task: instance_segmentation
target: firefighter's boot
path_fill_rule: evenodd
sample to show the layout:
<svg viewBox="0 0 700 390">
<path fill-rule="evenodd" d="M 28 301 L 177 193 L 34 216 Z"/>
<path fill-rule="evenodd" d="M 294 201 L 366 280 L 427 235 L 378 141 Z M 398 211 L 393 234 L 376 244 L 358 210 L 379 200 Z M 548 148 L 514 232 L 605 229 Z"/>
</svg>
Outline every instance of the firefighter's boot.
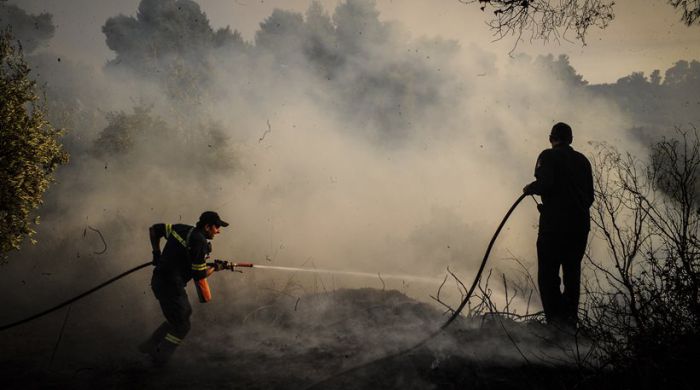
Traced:
<svg viewBox="0 0 700 390">
<path fill-rule="evenodd" d="M 152 354 L 150 354 L 154 365 L 158 367 L 166 364 L 170 359 L 175 351 L 182 341 L 181 339 L 175 336 L 171 333 L 166 333 L 165 337 L 162 340 L 155 348 Z"/>
<path fill-rule="evenodd" d="M 166 321 L 154 331 L 150 338 L 145 341 L 138 346 L 138 350 L 142 353 L 152 355 L 155 353 L 156 348 L 161 341 L 166 337 L 167 331 L 169 327 Z"/>
</svg>

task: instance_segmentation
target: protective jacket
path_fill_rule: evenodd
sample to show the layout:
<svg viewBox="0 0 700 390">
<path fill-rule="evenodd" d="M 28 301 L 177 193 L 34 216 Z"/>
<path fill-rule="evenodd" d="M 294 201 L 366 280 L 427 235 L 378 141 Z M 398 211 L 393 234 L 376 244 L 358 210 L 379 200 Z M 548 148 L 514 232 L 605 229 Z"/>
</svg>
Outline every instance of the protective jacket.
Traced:
<svg viewBox="0 0 700 390">
<path fill-rule="evenodd" d="M 208 242 L 203 233 L 198 229 L 192 226 L 183 224 L 165 224 L 161 223 L 153 225 L 154 232 L 159 237 L 165 238 L 166 242 L 154 272 L 168 279 L 175 279 L 183 286 L 191 279 L 200 280 L 207 277 L 207 268 L 206 261 L 211 250 Z"/>
<path fill-rule="evenodd" d="M 539 232 L 564 232 L 569 231 L 588 232 L 590 228 L 590 214 L 589 209 L 594 199 L 592 172 L 590 163 L 584 155 L 576 151 L 570 145 L 558 145 L 550 149 L 544 150 L 538 157 L 535 169 L 536 180 L 529 185 L 529 192 L 541 196 L 542 203 L 538 208 L 540 212 Z"/>
</svg>

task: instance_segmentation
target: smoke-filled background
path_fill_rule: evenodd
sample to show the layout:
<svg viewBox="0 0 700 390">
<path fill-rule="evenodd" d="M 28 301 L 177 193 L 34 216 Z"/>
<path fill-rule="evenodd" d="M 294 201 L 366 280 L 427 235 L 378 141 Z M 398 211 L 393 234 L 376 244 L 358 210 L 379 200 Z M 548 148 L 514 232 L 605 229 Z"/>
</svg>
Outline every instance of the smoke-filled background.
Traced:
<svg viewBox="0 0 700 390">
<path fill-rule="evenodd" d="M 672 9 L 658 0 L 647 10 L 631 1 L 620 3 L 617 25 L 594 35 L 587 46 L 564 41 L 542 47 L 522 41 L 511 54 L 512 39 L 492 43 L 480 9 L 453 2 L 374 2 L 369 0 L 268 2 L 153 0 L 111 2 L 26 0 L 0 3 L 0 24 L 10 26 L 22 45 L 33 76 L 42 84 L 51 123 L 66 130 L 63 141 L 72 160 L 59 170 L 39 212 L 38 242 L 12 254 L 0 275 L 5 302 L 2 323 L 24 316 L 151 258 L 147 227 L 157 222 L 193 224 L 203 210 L 217 210 L 230 224 L 213 242 L 213 257 L 271 265 L 422 276 L 439 279 L 433 284 L 401 278 L 368 278 L 326 274 L 295 276 L 303 292 L 362 287 L 397 289 L 418 300 L 429 302 L 448 266 L 466 283 L 471 281 L 493 230 L 525 184 L 531 181 L 536 156 L 547 147 L 548 130 L 559 120 L 574 128 L 574 148 L 590 154 L 592 142 L 606 141 L 644 157 L 647 144 L 677 127 L 700 122 L 698 28 L 676 26 Z M 160 319 L 148 285 L 149 272 L 143 271 L 76 306 L 71 314 L 127 343 L 146 334 Z M 514 256 L 534 271 L 537 216 L 533 201 L 527 200 L 510 220 L 489 265 L 505 273 L 518 269 Z M 220 308 L 244 286 L 279 288 L 290 276 L 275 271 L 253 270 L 244 275 L 218 275 L 211 281 L 216 308 Z M 663 48 L 653 37 L 654 27 L 667 33 Z M 458 290 L 450 286 L 447 299 L 458 304 Z"/>
</svg>

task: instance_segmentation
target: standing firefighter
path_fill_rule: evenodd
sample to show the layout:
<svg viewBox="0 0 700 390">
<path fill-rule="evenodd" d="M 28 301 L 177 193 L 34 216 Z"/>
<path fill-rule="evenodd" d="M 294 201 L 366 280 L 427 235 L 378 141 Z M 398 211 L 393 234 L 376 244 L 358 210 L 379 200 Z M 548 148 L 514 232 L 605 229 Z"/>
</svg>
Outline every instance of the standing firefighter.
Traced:
<svg viewBox="0 0 700 390">
<path fill-rule="evenodd" d="M 593 183 L 591 165 L 586 157 L 569 146 L 573 140 L 571 127 L 564 123 L 557 123 L 552 129 L 549 138 L 552 148 L 543 151 L 538 157 L 535 170 L 536 180 L 523 188 L 525 194 L 536 194 L 541 196 L 542 204 L 537 206 L 540 213 L 537 244 L 538 266 L 538 282 L 543 308 L 548 323 L 572 328 L 576 327 L 580 289 L 581 261 L 585 251 L 590 225 L 590 216 L 589 209 L 593 202 Z M 560 288 L 561 280 L 559 276 L 561 267 L 564 288 L 562 293 Z"/>
<path fill-rule="evenodd" d="M 150 355 L 157 366 L 167 362 L 175 350 L 190 330 L 190 318 L 192 311 L 185 288 L 188 281 L 194 279 L 199 301 L 203 303 L 211 300 L 211 293 L 206 278 L 214 272 L 227 268 L 226 262 L 218 261 L 208 265 L 206 261 L 211 250 L 210 240 L 220 233 L 220 227 L 225 227 L 229 224 L 221 220 L 217 212 L 207 211 L 202 213 L 196 226 L 181 224 L 154 224 L 148 229 L 153 250 L 153 263 L 155 267 L 152 278 L 151 285 L 155 296 L 158 300 L 166 320 L 152 335 L 148 340 L 139 346 L 140 351 Z M 161 237 L 166 239 L 162 254 L 160 248 Z"/>
</svg>

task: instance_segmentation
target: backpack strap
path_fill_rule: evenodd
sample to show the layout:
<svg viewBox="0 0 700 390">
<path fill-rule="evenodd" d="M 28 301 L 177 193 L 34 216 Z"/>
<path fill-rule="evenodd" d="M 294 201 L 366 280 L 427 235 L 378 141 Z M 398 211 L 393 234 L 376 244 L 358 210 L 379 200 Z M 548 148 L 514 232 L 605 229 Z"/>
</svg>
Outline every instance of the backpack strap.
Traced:
<svg viewBox="0 0 700 390">
<path fill-rule="evenodd" d="M 167 224 L 165 225 L 166 231 L 166 236 L 165 234 L 166 239 L 170 237 L 171 236 L 174 238 L 187 249 L 189 249 L 189 241 L 192 233 L 195 227 L 191 227 L 188 232 L 186 239 L 184 239 L 172 228 L 172 224 Z"/>
</svg>

